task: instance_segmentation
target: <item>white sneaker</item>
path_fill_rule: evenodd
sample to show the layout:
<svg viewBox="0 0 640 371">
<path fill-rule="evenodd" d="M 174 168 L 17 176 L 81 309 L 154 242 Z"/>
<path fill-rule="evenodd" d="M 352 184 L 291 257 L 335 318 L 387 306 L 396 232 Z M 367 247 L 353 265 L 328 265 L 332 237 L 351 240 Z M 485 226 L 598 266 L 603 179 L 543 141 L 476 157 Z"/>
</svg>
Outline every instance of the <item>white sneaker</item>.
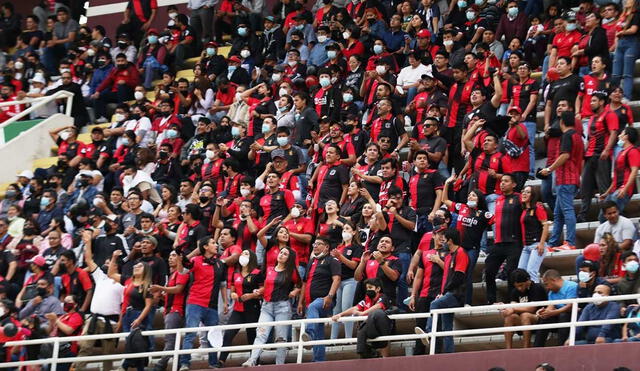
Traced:
<svg viewBox="0 0 640 371">
<path fill-rule="evenodd" d="M 108 119 L 103 116 L 102 116 L 96 120 L 96 123 L 100 124 L 109 122 Z"/>
<path fill-rule="evenodd" d="M 304 332 L 301 335 L 301 339 L 303 342 L 307 342 L 312 341 L 312 339 L 310 335 L 308 333 Z M 304 349 L 308 350 L 312 348 L 312 346 L 303 346 Z"/>
<path fill-rule="evenodd" d="M 423 335 L 427 333 L 420 327 L 415 327 L 414 329 L 415 333 L 419 335 Z M 430 342 L 428 337 L 424 337 L 420 339 L 419 339 L 425 346 L 429 346 Z"/>
<path fill-rule="evenodd" d="M 240 366 L 247 368 L 245 367 L 254 367 L 256 365 L 255 362 L 250 359 L 246 361 Z"/>
</svg>

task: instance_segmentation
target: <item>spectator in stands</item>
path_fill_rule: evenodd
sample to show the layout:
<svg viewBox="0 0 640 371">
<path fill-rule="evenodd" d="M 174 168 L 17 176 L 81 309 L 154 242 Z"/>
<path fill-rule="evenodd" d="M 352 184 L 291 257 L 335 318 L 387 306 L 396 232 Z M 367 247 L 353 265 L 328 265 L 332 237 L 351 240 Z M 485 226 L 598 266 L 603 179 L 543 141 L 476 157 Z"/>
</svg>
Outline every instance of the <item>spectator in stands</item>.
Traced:
<svg viewBox="0 0 640 371">
<path fill-rule="evenodd" d="M 127 7 L 123 13 L 123 19 L 116 32 L 119 34 L 126 33 L 133 36 L 134 45 L 139 45 L 144 35 L 156 18 L 158 5 L 156 0 L 135 0 L 127 5 Z"/>
<path fill-rule="evenodd" d="M 575 246 L 575 210 L 573 204 L 573 200 L 580 182 L 579 172 L 582 167 L 582 155 L 584 147 L 580 135 L 574 130 L 575 122 L 575 118 L 571 112 L 565 111 L 560 116 L 560 128 L 562 135 L 560 146 L 560 154 L 556 159 L 554 163 L 540 171 L 541 176 L 548 176 L 555 171 L 556 187 L 556 201 L 554 209 L 554 220 L 553 231 L 549 241 L 549 246 L 560 246 L 560 237 L 563 225 L 566 226 L 567 231 L 565 237 L 565 242 L 562 246 L 569 249 Z"/>
<path fill-rule="evenodd" d="M 523 232 L 522 235 L 524 247 L 518 264 L 518 268 L 526 270 L 533 282 L 540 283 L 539 270 L 547 250 L 546 244 L 549 234 L 549 222 L 546 208 L 540 201 L 539 192 L 531 186 L 526 186 L 522 192 L 523 212 L 520 220 Z"/>
<path fill-rule="evenodd" d="M 392 237 L 383 234 L 379 239 L 376 250 L 372 252 L 371 248 L 364 251 L 354 274 L 356 281 L 362 281 L 372 278 L 378 278 L 382 283 L 383 292 L 389 299 L 393 305 L 397 305 L 396 299 L 397 283 L 402 271 L 402 265 L 398 258 L 392 254 L 394 249 Z"/>
<path fill-rule="evenodd" d="M 563 279 L 558 271 L 551 269 L 543 273 L 542 281 L 545 287 L 548 291 L 548 300 L 559 300 L 576 298 L 578 285 L 575 282 Z M 570 321 L 572 306 L 573 304 L 553 304 L 538 310 L 537 309 L 536 314 L 539 318 L 538 323 L 540 324 L 566 322 Z M 537 331 L 534 344 L 535 347 L 544 347 L 550 330 L 546 329 L 542 329 Z M 569 328 L 566 327 L 557 329 L 558 335 L 558 344 L 564 344 L 569 335 Z"/>
<path fill-rule="evenodd" d="M 444 275 L 442 279 L 441 293 L 438 298 L 431 302 L 430 307 L 430 311 L 436 309 L 459 307 L 463 305 L 467 273 L 469 261 L 468 256 L 465 251 L 460 245 L 460 236 L 459 231 L 453 228 L 449 228 L 444 233 L 443 239 L 445 242 L 449 252 L 444 261 Z M 441 314 L 442 327 L 442 331 L 451 331 L 453 328 L 453 321 L 454 317 L 453 313 Z M 443 339 L 443 353 L 454 353 L 454 348 L 453 337 L 448 336 Z M 432 317 L 428 318 L 426 329 L 415 327 L 416 334 L 432 333 Z M 429 346 L 429 338 L 425 337 L 421 339 L 425 346 Z"/>
<path fill-rule="evenodd" d="M 615 343 L 624 342 L 635 342 L 640 341 L 640 327 L 638 322 L 632 322 L 623 324 L 621 333 L 621 337 L 614 340 Z M 636 318 L 640 317 L 640 305 L 633 304 L 626 307 L 626 318 Z"/>
<path fill-rule="evenodd" d="M 636 293 L 640 290 L 640 274 L 638 273 L 639 261 L 637 254 L 631 251 L 625 251 L 620 258 L 624 265 L 625 273 L 617 283 L 615 287 L 615 292 L 620 295 L 624 295 Z"/>
<path fill-rule="evenodd" d="M 609 343 L 613 341 L 617 335 L 617 325 L 613 324 L 589 326 L 585 329 L 586 326 L 578 326 L 576 329 L 576 345 L 582 344 L 603 343 Z M 592 303 L 590 303 L 582 310 L 578 322 L 587 321 L 592 321 L 614 319 L 620 318 L 620 305 L 615 301 L 606 301 L 596 300 Z M 609 285 L 601 284 L 594 288 L 593 298 L 609 297 L 612 289 Z"/>
<path fill-rule="evenodd" d="M 602 277 L 599 276 L 598 271 L 598 263 L 586 260 L 580 264 L 578 272 L 578 297 L 583 298 L 587 297 L 591 297 L 594 291 L 598 285 L 606 285 L 607 281 Z M 583 304 L 579 306 L 583 309 L 586 304 Z"/>
<path fill-rule="evenodd" d="M 518 268 L 511 273 L 511 279 L 514 285 L 514 290 L 511 291 L 509 299 L 511 303 L 521 303 L 543 301 L 547 301 L 547 295 L 543 286 L 531 279 L 528 272 L 524 269 Z M 539 318 L 536 312 L 543 308 L 533 306 L 531 307 L 509 308 L 500 310 L 505 326 L 532 325 L 536 324 Z M 531 347 L 531 331 L 523 331 L 523 347 L 527 348 Z M 505 332 L 505 347 L 510 350 L 513 346 L 513 332 Z"/>
<path fill-rule="evenodd" d="M 55 337 L 78 336 L 82 331 L 84 319 L 78 309 L 78 304 L 74 295 L 69 295 L 64 298 L 63 306 L 64 314 L 60 315 L 53 313 L 48 313 L 45 315 L 48 321 L 49 336 Z M 58 352 L 58 356 L 62 358 L 67 358 L 76 356 L 78 352 L 78 342 L 74 341 L 61 346 Z M 70 369 L 71 365 L 66 363 L 62 363 L 59 368 L 66 371 Z"/>
<path fill-rule="evenodd" d="M 631 220 L 625 217 L 620 215 L 618 208 L 615 202 L 611 201 L 606 201 L 602 204 L 601 209 L 607 221 L 599 225 L 595 232 L 594 243 L 599 243 L 605 233 L 611 233 L 615 240 L 619 245 L 621 251 L 629 250 L 633 248 L 634 241 L 637 237 L 637 231 L 635 226 Z"/>
<path fill-rule="evenodd" d="M 116 103 L 120 104 L 133 99 L 133 92 L 136 86 L 141 83 L 139 72 L 135 65 L 129 62 L 124 54 L 120 53 L 115 57 L 115 67 L 104 80 L 96 89 L 95 93 L 91 95 L 93 102 L 95 112 L 98 122 L 107 122 L 106 115 L 106 104 L 111 103 Z"/>
<path fill-rule="evenodd" d="M 261 310 L 258 322 L 264 322 L 290 320 L 292 313 L 291 305 L 289 299 L 294 298 L 300 294 L 300 279 L 295 268 L 295 252 L 288 247 L 283 247 L 279 252 L 274 266 L 267 267 L 264 273 L 264 287 L 261 292 L 264 299 Z M 268 340 L 269 335 L 273 326 L 260 326 L 257 330 L 257 336 L 253 345 L 265 344 Z M 286 340 L 288 326 L 285 325 L 275 326 L 274 342 L 282 342 Z M 243 367 L 255 366 L 263 350 L 259 348 L 252 350 L 249 359 L 243 363 Z M 287 350 L 279 347 L 276 351 L 276 364 L 284 364 Z"/>
<path fill-rule="evenodd" d="M 338 321 L 341 317 L 350 315 L 361 316 L 367 316 L 367 320 L 360 324 L 358 332 L 358 341 L 356 350 L 361 358 L 370 358 L 374 356 L 374 349 L 380 349 L 380 354 L 384 357 L 390 357 L 388 342 L 368 342 L 369 339 L 373 339 L 382 336 L 389 335 L 392 330 L 392 321 L 388 318 L 386 311 L 393 306 L 383 292 L 381 281 L 377 278 L 369 278 L 364 282 L 366 291 L 364 299 L 360 301 L 357 305 L 332 317 L 333 321 Z"/>
<path fill-rule="evenodd" d="M 44 323 L 47 319 L 47 314 L 53 313 L 57 315 L 61 315 L 64 313 L 59 299 L 53 295 L 54 289 L 53 284 L 53 280 L 51 276 L 44 276 L 36 280 L 35 294 L 32 299 L 28 301 L 24 307 L 19 311 L 19 318 L 24 319 L 35 314 Z"/>
<path fill-rule="evenodd" d="M 71 48 L 72 43 L 75 41 L 79 27 L 78 21 L 70 19 L 68 7 L 61 6 L 56 9 L 57 21 L 54 26 L 52 32 L 52 38 L 46 42 L 46 46 L 41 61 L 51 75 L 59 75 L 58 68 L 58 64 L 60 60 L 67 55 L 67 51 Z"/>
<path fill-rule="evenodd" d="M 639 52 L 638 49 L 638 33 L 640 30 L 640 18 L 636 12 L 637 4 L 631 0 L 626 0 L 623 5 L 623 9 L 617 21 L 616 44 L 613 62 L 613 68 L 612 75 L 614 83 L 622 83 L 625 99 L 631 100 L 632 96 L 633 84 L 632 80 L 634 64 Z"/>
<path fill-rule="evenodd" d="M 311 256 L 305 273 L 298 303 L 298 314 L 302 314 L 306 312 L 306 318 L 319 318 L 328 317 L 332 311 L 335 304 L 335 295 L 340 285 L 341 275 L 341 266 L 339 261 L 335 257 L 330 256 L 329 252 L 331 245 L 329 239 L 322 237 L 317 237 L 314 242 Z M 324 340 L 324 324 L 322 323 L 308 325 L 306 339 L 317 340 Z M 313 362 L 325 361 L 325 345 L 313 346 Z"/>
<path fill-rule="evenodd" d="M 167 68 L 165 58 L 166 58 L 167 50 L 165 46 L 159 43 L 159 32 L 155 29 L 149 29 L 147 33 L 147 40 L 146 45 L 142 47 L 137 60 L 137 66 L 140 70 L 140 74 L 144 76 L 143 85 L 146 90 L 152 90 L 152 82 Z"/>
<path fill-rule="evenodd" d="M 17 38 L 21 30 L 21 19 L 20 15 L 15 13 L 14 8 L 14 4 L 10 2 L 4 2 L 0 9 L 0 49 L 4 50 L 9 48 L 15 46 Z"/>
<path fill-rule="evenodd" d="M 57 266 L 57 271 L 61 279 L 61 297 L 73 296 L 77 305 L 77 310 L 83 313 L 88 312 L 94 293 L 94 285 L 88 273 L 84 270 L 78 267 L 76 255 L 74 251 L 70 250 L 66 250 L 61 253 L 60 259 L 56 262 Z"/>
</svg>

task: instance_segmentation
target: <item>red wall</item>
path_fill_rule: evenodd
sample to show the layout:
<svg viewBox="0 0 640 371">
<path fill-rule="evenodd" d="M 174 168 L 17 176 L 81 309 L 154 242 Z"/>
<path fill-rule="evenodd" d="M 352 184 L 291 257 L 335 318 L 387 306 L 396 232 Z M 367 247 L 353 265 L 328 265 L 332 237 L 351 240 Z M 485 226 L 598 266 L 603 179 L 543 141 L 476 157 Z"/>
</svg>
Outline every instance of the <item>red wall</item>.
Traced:
<svg viewBox="0 0 640 371">
<path fill-rule="evenodd" d="M 306 370 L 321 371 L 335 371 L 356 370 L 379 371 L 397 370 L 406 371 L 427 371 L 431 370 L 456 371 L 485 371 L 492 367 L 501 367 L 509 371 L 534 371 L 537 365 L 544 362 L 548 362 L 560 371 L 600 371 L 611 370 L 616 367 L 624 366 L 636 371 L 640 365 L 640 343 L 624 343 L 622 344 L 610 344 L 588 345 L 569 347 L 558 347 L 502 350 L 475 352 L 468 352 L 428 356 L 394 357 L 387 359 L 371 359 L 340 361 L 332 361 L 309 364 L 294 364 L 261 366 L 260 371 L 302 371 Z"/>
</svg>

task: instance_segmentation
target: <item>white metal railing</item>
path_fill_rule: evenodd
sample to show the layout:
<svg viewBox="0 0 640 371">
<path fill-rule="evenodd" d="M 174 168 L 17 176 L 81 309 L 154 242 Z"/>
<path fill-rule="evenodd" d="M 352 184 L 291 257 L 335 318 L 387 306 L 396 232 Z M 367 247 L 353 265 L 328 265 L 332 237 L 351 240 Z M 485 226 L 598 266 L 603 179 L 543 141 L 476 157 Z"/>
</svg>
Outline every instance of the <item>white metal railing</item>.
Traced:
<svg viewBox="0 0 640 371">
<path fill-rule="evenodd" d="M 175 346 L 173 350 L 77 357 L 59 358 L 59 346 L 61 342 L 114 339 L 127 337 L 128 333 L 103 334 L 45 338 L 41 339 L 6 342 L 5 347 L 22 346 L 53 343 L 52 358 L 25 361 L 0 363 L 0 368 L 51 364 L 51 370 L 55 371 L 58 363 L 95 362 L 136 358 L 172 356 L 172 370 L 176 371 L 178 367 L 178 359 L 179 355 L 219 352 L 249 351 L 254 349 L 295 348 L 297 353 L 297 363 L 301 363 L 305 346 L 322 345 L 353 344 L 357 342 L 357 338 L 351 338 L 302 341 L 302 335 L 309 324 L 318 323 L 329 324 L 333 322 L 330 318 L 307 319 L 241 324 L 143 331 L 141 335 L 150 336 L 175 335 Z M 640 294 L 593 298 L 586 298 L 506 304 L 499 304 L 482 306 L 435 309 L 428 313 L 413 313 L 390 315 L 391 319 L 396 320 L 425 318 L 432 317 L 432 331 L 425 334 L 404 334 L 379 337 L 369 341 L 400 341 L 420 339 L 430 337 L 430 354 L 435 354 L 436 338 L 448 336 L 464 336 L 544 329 L 570 328 L 569 345 L 575 345 L 576 327 L 612 324 L 618 324 L 638 322 L 638 318 L 625 318 L 578 322 L 578 303 L 590 303 L 596 300 L 607 301 L 618 301 L 635 300 L 640 298 Z M 511 308 L 554 305 L 573 304 L 571 312 L 571 321 L 558 323 L 445 331 L 437 331 L 439 317 L 443 314 L 485 313 L 489 311 Z M 277 326 L 289 325 L 300 329 L 296 341 L 272 343 L 257 345 L 226 346 L 192 349 L 180 349 L 184 333 L 214 330 L 225 331 L 223 330 L 254 328 L 261 326 Z M 356 322 L 366 320 L 366 316 L 359 317 L 341 317 L 338 322 Z"/>
<path fill-rule="evenodd" d="M 28 115 L 43 106 L 50 103 L 51 101 L 59 99 L 66 99 L 65 115 L 71 116 L 72 105 L 74 93 L 62 90 L 51 95 L 37 98 L 28 98 L 20 101 L 2 102 L 0 103 L 0 107 L 26 104 L 30 104 L 30 107 L 18 113 L 7 120 L 0 123 L 0 144 L 5 143 L 4 128 Z"/>
</svg>

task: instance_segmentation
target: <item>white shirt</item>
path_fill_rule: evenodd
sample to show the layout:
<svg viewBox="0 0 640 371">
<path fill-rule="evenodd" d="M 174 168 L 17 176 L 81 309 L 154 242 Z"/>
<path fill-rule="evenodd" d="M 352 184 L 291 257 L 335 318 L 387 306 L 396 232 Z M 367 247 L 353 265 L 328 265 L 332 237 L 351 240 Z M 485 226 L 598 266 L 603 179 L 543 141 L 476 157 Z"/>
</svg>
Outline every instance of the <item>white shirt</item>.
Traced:
<svg viewBox="0 0 640 371">
<path fill-rule="evenodd" d="M 124 286 L 108 277 L 99 267 L 91 274 L 95 282 L 95 295 L 93 295 L 90 307 L 90 312 L 106 316 L 120 315 L 121 305 L 123 301 Z"/>
<path fill-rule="evenodd" d="M 132 120 L 126 121 L 125 126 L 125 130 L 130 130 L 134 131 L 137 137 L 141 137 L 140 147 L 148 147 L 153 141 L 156 133 L 152 131 L 152 123 L 148 117 L 144 116 L 137 120 Z"/>
<path fill-rule="evenodd" d="M 422 75 L 428 73 L 429 69 L 421 63 L 415 68 L 411 65 L 406 67 L 402 69 L 398 75 L 397 80 L 397 84 L 396 82 L 397 87 L 402 87 L 414 84 L 420 81 Z"/>
<path fill-rule="evenodd" d="M 611 233 L 617 243 L 622 243 L 625 239 L 634 240 L 636 233 L 636 228 L 632 221 L 627 218 L 623 216 L 619 216 L 619 220 L 616 224 L 612 224 L 608 221 L 607 221 L 599 226 L 598 227 L 595 234 L 594 243 L 599 243 L 605 233 Z"/>
</svg>

